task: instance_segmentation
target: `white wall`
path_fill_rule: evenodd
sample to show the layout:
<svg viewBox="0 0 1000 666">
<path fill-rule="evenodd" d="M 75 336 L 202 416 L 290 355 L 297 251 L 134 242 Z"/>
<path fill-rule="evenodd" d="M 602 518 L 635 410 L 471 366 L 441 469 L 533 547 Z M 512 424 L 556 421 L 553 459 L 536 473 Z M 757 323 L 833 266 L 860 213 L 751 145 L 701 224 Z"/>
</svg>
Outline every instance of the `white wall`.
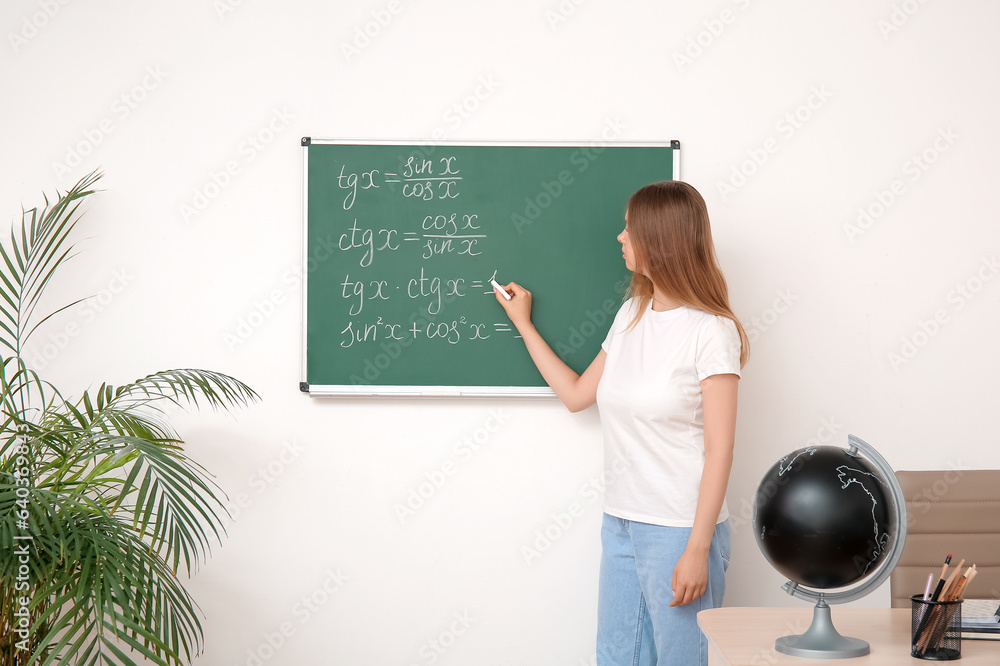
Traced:
<svg viewBox="0 0 1000 666">
<path fill-rule="evenodd" d="M 842 444 L 850 432 L 876 445 L 895 468 L 1000 467 L 995 425 L 1000 234 L 993 195 L 998 174 L 1000 49 L 995 36 L 1000 6 L 990 0 L 805 3 L 791 0 L 691 2 L 376 0 L 349 3 L 263 0 L 179 0 L 169 3 L 8 0 L 2 6 L 0 210 L 10 218 L 98 166 L 107 173 L 80 230 L 82 254 L 57 288 L 53 304 L 98 295 L 54 322 L 39 336 L 39 369 L 70 394 L 105 381 L 119 383 L 168 367 L 208 367 L 242 378 L 263 394 L 263 403 L 234 417 L 206 413 L 178 417 L 193 456 L 213 471 L 234 502 L 229 537 L 189 584 L 204 612 L 208 646 L 202 664 L 590 664 L 593 656 L 600 505 L 591 485 L 600 481 L 601 449 L 597 410 L 571 416 L 554 400 L 321 400 L 300 394 L 300 294 L 294 271 L 300 262 L 301 136 L 539 140 L 681 140 L 683 176 L 706 195 L 735 310 L 755 337 L 741 389 L 737 461 L 730 486 L 735 538 L 728 605 L 795 605 L 754 544 L 746 519 L 761 474 L 782 455 L 815 439 Z M 453 470 L 414 515 L 401 520 L 395 507 L 443 470 Z M 560 536 L 529 563 L 525 553 L 545 530 Z M 887 605 L 884 587 L 861 603 Z M 859 224 L 859 208 L 872 211 L 872 221 Z M 463 439 L 484 441 L 472 454 Z"/>
</svg>

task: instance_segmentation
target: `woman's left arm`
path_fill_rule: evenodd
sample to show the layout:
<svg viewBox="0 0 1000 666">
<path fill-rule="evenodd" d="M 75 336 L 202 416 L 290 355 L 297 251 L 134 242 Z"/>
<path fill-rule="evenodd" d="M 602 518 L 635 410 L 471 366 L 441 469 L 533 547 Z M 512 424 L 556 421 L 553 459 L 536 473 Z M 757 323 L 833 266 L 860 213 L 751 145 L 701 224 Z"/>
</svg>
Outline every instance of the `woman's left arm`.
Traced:
<svg viewBox="0 0 1000 666">
<path fill-rule="evenodd" d="M 735 374 L 711 375 L 701 381 L 704 427 L 705 459 L 694 523 L 686 548 L 674 569 L 672 585 L 674 597 L 669 606 L 684 605 L 699 598 L 706 591 L 708 576 L 708 554 L 715 528 L 725 497 L 732 465 L 735 436 L 739 377 Z"/>
</svg>

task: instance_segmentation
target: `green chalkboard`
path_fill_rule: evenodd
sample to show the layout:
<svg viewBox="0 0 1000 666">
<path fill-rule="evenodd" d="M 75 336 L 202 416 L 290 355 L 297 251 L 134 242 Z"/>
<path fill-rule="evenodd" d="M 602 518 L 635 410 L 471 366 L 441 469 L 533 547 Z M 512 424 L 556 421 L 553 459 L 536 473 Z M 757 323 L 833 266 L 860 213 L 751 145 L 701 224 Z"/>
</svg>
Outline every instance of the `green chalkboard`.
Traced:
<svg viewBox="0 0 1000 666">
<path fill-rule="evenodd" d="M 302 390 L 314 394 L 383 395 L 551 395 L 494 296 L 488 280 L 495 274 L 501 284 L 516 280 L 534 293 L 533 321 L 561 358 L 580 373 L 597 354 L 629 279 L 617 240 L 628 197 L 644 184 L 678 178 L 679 143 L 635 144 L 560 144 L 373 142 L 326 141 L 302 139 L 304 179 L 304 333 Z"/>
</svg>

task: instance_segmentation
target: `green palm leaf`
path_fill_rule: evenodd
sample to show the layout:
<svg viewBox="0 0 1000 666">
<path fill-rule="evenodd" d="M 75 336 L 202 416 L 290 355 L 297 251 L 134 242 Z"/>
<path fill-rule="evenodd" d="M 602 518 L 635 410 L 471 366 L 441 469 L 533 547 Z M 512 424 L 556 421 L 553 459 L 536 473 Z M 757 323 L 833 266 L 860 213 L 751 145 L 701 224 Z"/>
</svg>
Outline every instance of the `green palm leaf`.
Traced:
<svg viewBox="0 0 1000 666">
<path fill-rule="evenodd" d="M 95 171 L 83 178 L 52 205 L 45 196 L 45 205 L 40 211 L 36 208 L 23 211 L 20 233 L 12 229 L 10 244 L 0 244 L 0 254 L 6 270 L 0 272 L 0 344 L 19 357 L 23 345 L 35 329 L 50 317 L 73 304 L 67 305 L 35 322 L 33 315 L 44 290 L 60 265 L 71 256 L 73 246 L 68 244 L 68 237 L 79 219 L 78 209 L 84 199 L 94 193 L 93 186 L 102 175 Z"/>
<path fill-rule="evenodd" d="M 176 575 L 182 569 L 190 575 L 224 533 L 225 496 L 208 472 L 188 456 L 183 441 L 166 420 L 166 406 L 210 407 L 214 410 L 244 407 L 260 398 L 249 386 L 227 375 L 207 370 L 177 369 L 154 373 L 123 386 L 103 385 L 71 401 L 27 366 L 22 357 L 23 346 L 38 327 L 69 305 L 41 317 L 36 311 L 46 287 L 73 251 L 70 235 L 80 218 L 79 208 L 101 175 L 94 171 L 51 204 L 23 212 L 20 227 L 13 229 L 8 243 L 0 243 L 0 447 L 0 553 L 13 553 L 29 544 L 30 618 L 31 638 L 26 651 L 16 647 L 11 621 L 20 594 L 11 592 L 24 577 L 18 558 L 0 554 L 0 666 L 29 666 L 55 664 L 133 665 L 138 658 L 167 666 L 189 663 L 204 647 L 198 608 Z"/>
</svg>

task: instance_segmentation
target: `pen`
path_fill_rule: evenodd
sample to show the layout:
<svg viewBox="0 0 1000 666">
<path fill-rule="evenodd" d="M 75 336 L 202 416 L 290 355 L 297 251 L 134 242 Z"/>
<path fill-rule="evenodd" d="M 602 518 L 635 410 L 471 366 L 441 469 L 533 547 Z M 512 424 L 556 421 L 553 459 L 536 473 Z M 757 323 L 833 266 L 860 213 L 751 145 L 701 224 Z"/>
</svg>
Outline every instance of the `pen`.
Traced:
<svg viewBox="0 0 1000 666">
<path fill-rule="evenodd" d="M 926 616 L 929 608 L 929 604 L 921 604 L 918 619 L 918 628 L 913 636 L 913 642 L 916 643 L 926 622 L 927 618 Z M 933 583 L 933 573 L 929 573 L 928 578 L 923 597 L 923 601 L 930 601 L 931 587 Z"/>
<path fill-rule="evenodd" d="M 923 596 L 923 600 L 929 600 L 931 595 L 931 589 L 933 582 L 933 573 L 928 575 L 927 583 L 925 589 L 924 595 Z"/>
<path fill-rule="evenodd" d="M 994 619 L 996 622 L 1000 622 L 1000 605 L 998 605 L 998 607 L 994 614 Z"/>
</svg>

